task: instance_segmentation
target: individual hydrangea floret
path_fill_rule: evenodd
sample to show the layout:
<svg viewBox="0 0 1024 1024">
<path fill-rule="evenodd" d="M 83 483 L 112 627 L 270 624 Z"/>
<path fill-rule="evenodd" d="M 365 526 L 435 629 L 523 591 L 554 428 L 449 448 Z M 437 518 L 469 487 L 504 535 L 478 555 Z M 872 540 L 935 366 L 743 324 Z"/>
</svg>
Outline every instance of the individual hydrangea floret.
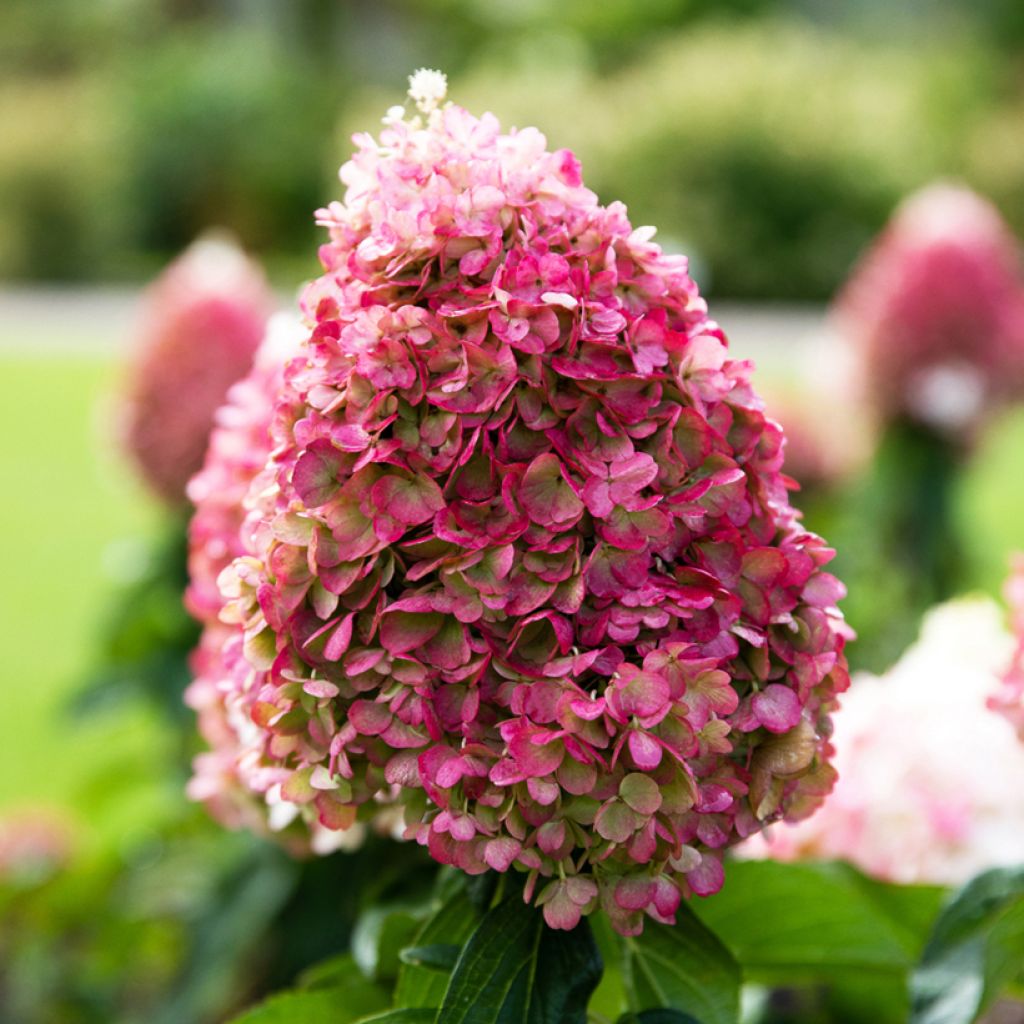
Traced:
<svg viewBox="0 0 1024 1024">
<path fill-rule="evenodd" d="M 863 365 L 864 391 L 884 421 L 905 417 L 962 443 L 969 443 L 987 414 L 1001 402 L 1024 394 L 1024 284 L 1017 242 L 992 204 L 966 188 L 935 184 L 911 196 L 897 210 L 887 228 L 862 261 L 838 299 L 835 310 L 837 327 L 859 353 Z"/>
<path fill-rule="evenodd" d="M 1000 686 L 989 702 L 992 708 L 1005 714 L 1024 742 L 1024 554 L 1019 554 L 1014 557 L 1012 571 L 1005 588 L 1005 595 L 1010 611 L 1010 625 L 1016 642 L 1014 652 L 1002 676 Z"/>
<path fill-rule="evenodd" d="M 1006 720 L 985 705 L 1013 644 L 1002 623 L 1002 611 L 990 600 L 970 598 L 941 606 L 926 615 L 921 637 L 884 676 L 856 676 L 838 715 L 833 741 L 839 780 L 834 790 L 814 817 L 795 825 L 779 824 L 740 847 L 747 854 L 784 860 L 845 859 L 876 878 L 901 883 L 960 884 L 986 868 L 1024 862 L 1024 746 Z"/>
<path fill-rule="evenodd" d="M 380 138 L 356 136 L 357 153 L 341 170 L 346 196 L 317 215 L 331 236 L 320 252 L 325 272 L 303 295 L 310 336 L 287 368 L 272 419 L 269 462 L 247 494 L 246 552 L 221 574 L 222 612 L 246 663 L 245 706 L 258 739 L 237 763 L 236 777 L 278 809 L 286 801 L 303 820 L 334 831 L 382 815 L 401 815 L 403 835 L 465 872 L 519 870 L 551 927 L 570 928 L 599 905 L 624 934 L 640 931 L 644 914 L 670 922 L 681 898 L 721 887 L 723 850 L 778 817 L 808 814 L 831 787 L 830 715 L 847 681 L 839 582 L 823 569 L 833 552 L 799 526 L 782 474 L 783 436 L 750 386 L 750 365 L 732 359 L 680 257 L 663 253 L 648 228 L 632 229 L 622 204 L 599 205 L 569 151 L 550 152 L 534 128 L 503 134 L 496 120 L 439 101 L 407 120 L 390 111 Z"/>
<path fill-rule="evenodd" d="M 136 355 L 128 383 L 124 428 L 125 445 L 150 488 L 170 505 L 183 505 L 187 481 L 202 465 L 215 410 L 220 406 L 230 385 L 246 374 L 275 303 L 261 271 L 234 244 L 218 238 L 204 238 L 193 244 L 163 274 L 144 297 Z"/>
</svg>

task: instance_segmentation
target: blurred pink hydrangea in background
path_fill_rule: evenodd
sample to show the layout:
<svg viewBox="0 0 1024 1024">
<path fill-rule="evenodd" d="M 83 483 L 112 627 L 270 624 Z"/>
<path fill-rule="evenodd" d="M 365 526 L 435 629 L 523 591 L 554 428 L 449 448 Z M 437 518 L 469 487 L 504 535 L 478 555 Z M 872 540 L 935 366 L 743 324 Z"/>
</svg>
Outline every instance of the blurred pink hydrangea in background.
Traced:
<svg viewBox="0 0 1024 1024">
<path fill-rule="evenodd" d="M 790 860 L 843 858 L 876 878 L 902 883 L 960 884 L 983 869 L 1024 862 L 1024 745 L 1005 718 L 989 709 L 987 701 L 1014 645 L 1004 626 L 1002 610 L 992 601 L 970 597 L 939 606 L 926 616 L 920 638 L 884 676 L 856 675 L 836 719 L 834 763 L 840 778 L 816 816 L 794 825 L 780 824 L 740 847 L 744 855 Z"/>
<path fill-rule="evenodd" d="M 883 233 L 861 261 L 835 304 L 834 315 L 839 332 L 857 351 L 862 362 L 863 392 L 883 420 L 906 417 L 963 443 L 970 442 L 976 430 L 997 403 L 1024 395 L 1024 280 L 1017 241 L 990 202 L 963 187 L 937 183 L 911 196 L 900 205 Z"/>
<path fill-rule="evenodd" d="M 65 866 L 73 857 L 77 844 L 75 827 L 66 812 L 58 808 L 34 807 L 6 811 L 0 818 L 0 885 L 38 882 Z"/>
<path fill-rule="evenodd" d="M 1004 714 L 1017 730 L 1022 742 L 1024 742 L 1024 554 L 1017 554 L 1014 559 L 1011 575 L 1006 585 L 1005 594 L 1010 610 L 1010 623 L 1016 642 L 1016 646 L 997 692 L 990 700 L 990 706 Z"/>
<path fill-rule="evenodd" d="M 214 686 L 193 687 L 224 704 L 225 741 L 206 730 L 229 779 L 266 798 L 272 817 L 290 814 L 340 833 L 388 808 L 403 812 L 406 834 L 438 860 L 472 873 L 515 868 L 527 873 L 525 898 L 542 905 L 549 925 L 569 929 L 600 903 L 621 932 L 638 933 L 645 913 L 670 922 L 682 897 L 720 888 L 723 850 L 775 818 L 809 814 L 831 787 L 830 713 L 847 680 L 839 581 L 823 570 L 833 552 L 800 526 L 781 473 L 783 436 L 750 386 L 750 364 L 733 360 L 681 257 L 663 254 L 649 229 L 633 229 L 621 204 L 600 207 L 569 151 L 550 152 L 534 128 L 502 135 L 496 119 L 444 104 L 444 76 L 419 71 L 410 84 L 420 115 L 392 107 L 379 140 L 360 134 L 355 157 L 340 170 L 347 195 L 318 214 L 331 236 L 320 255 L 326 271 L 303 296 L 311 334 L 288 366 L 271 421 L 270 458 L 247 493 L 241 556 L 220 575 L 223 623 L 234 627 Z M 200 553 L 193 603 L 208 609 L 205 581 L 219 560 Z M 216 801 L 216 783 L 202 767 L 192 790 Z M 222 446 L 215 438 L 206 472 L 216 479 Z M 192 485 L 198 504 L 220 490 L 215 483 Z"/>
<path fill-rule="evenodd" d="M 811 489 L 834 487 L 851 477 L 869 461 L 875 438 L 872 426 L 862 404 L 855 401 L 847 389 L 834 388 L 822 380 L 794 372 L 789 381 L 759 380 L 759 390 L 771 415 L 783 429 L 786 441 L 783 471 L 803 488 Z M 830 381 L 846 380 L 837 376 Z"/>
<path fill-rule="evenodd" d="M 219 237 L 200 238 L 175 261 L 150 288 L 144 299 L 135 356 L 127 385 L 123 427 L 124 443 L 151 489 L 170 505 L 183 505 L 187 480 L 201 467 L 215 411 L 223 401 L 229 386 L 247 373 L 276 302 L 261 271 L 237 246 Z"/>
<path fill-rule="evenodd" d="M 252 690 L 246 683 L 254 672 L 242 656 L 240 632 L 218 620 L 223 603 L 216 581 L 222 570 L 252 547 L 248 539 L 246 496 L 270 455 L 270 426 L 277 394 L 282 386 L 285 363 L 297 354 L 306 332 L 296 317 L 281 313 L 270 318 L 265 338 L 256 353 L 248 376 L 230 386 L 225 403 L 216 412 L 203 469 L 188 483 L 187 496 L 197 509 L 189 525 L 189 585 L 185 598 L 186 607 L 203 626 L 200 643 L 190 659 L 194 678 L 186 693 L 186 702 L 197 712 L 199 731 L 213 749 L 197 756 L 188 796 L 205 803 L 212 814 L 229 827 L 282 832 L 298 812 L 294 805 L 281 802 L 277 811 L 266 814 L 266 803 L 240 781 L 239 773 L 259 759 L 262 734 L 250 719 Z M 283 838 L 293 852 L 302 853 L 308 845 L 321 854 L 359 841 L 359 829 L 343 833 L 325 829 L 313 822 L 310 834 L 293 831 Z"/>
</svg>

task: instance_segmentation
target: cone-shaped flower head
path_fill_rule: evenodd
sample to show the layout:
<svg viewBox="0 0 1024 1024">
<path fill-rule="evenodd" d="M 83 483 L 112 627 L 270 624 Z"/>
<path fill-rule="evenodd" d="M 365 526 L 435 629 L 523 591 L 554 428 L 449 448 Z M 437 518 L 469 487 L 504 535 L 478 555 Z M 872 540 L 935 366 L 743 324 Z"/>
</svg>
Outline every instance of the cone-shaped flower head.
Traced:
<svg viewBox="0 0 1024 1024">
<path fill-rule="evenodd" d="M 1024 555 L 1019 554 L 1014 559 L 1012 572 L 1005 588 L 1005 594 L 1010 610 L 1010 625 L 1015 638 L 1015 649 L 1001 680 L 1001 685 L 990 701 L 991 707 L 1004 713 L 1017 730 L 1020 737 L 1024 743 Z"/>
<path fill-rule="evenodd" d="M 845 859 L 874 877 L 901 883 L 960 884 L 982 869 L 1024 862 L 1024 747 L 1006 720 L 985 705 L 1012 646 L 998 607 L 989 600 L 967 599 L 940 606 L 926 616 L 920 638 L 884 676 L 856 676 L 842 703 L 833 738 L 838 784 L 814 817 L 794 825 L 778 824 L 740 849 L 749 854 L 783 859 Z"/>
<path fill-rule="evenodd" d="M 966 188 L 935 184 L 913 195 L 898 208 L 886 230 L 864 258 L 835 304 L 838 328 L 859 351 L 863 362 L 863 385 L 883 419 L 906 417 L 962 441 L 969 441 L 974 429 L 996 402 L 1024 393 L 1024 285 L 1017 243 L 993 206 Z"/>
<path fill-rule="evenodd" d="M 223 401 L 229 386 L 247 373 L 273 307 L 273 297 L 259 268 L 231 243 L 213 238 L 197 241 L 178 258 L 153 285 L 144 300 L 137 353 L 127 389 L 125 444 L 148 484 L 166 503 L 182 505 L 187 481 L 201 467 L 215 410 Z"/>
<path fill-rule="evenodd" d="M 528 873 L 526 896 L 543 905 L 550 925 L 568 929 L 600 903 L 624 933 L 640 930 L 644 913 L 670 921 L 681 897 L 721 886 L 723 849 L 778 816 L 807 813 L 831 786 L 829 716 L 846 681 L 840 583 L 822 569 L 833 553 L 799 526 L 780 473 L 782 437 L 749 384 L 750 365 L 732 360 L 680 257 L 663 254 L 648 229 L 633 230 L 621 204 L 599 205 L 569 151 L 550 152 L 535 129 L 502 134 L 496 121 L 441 102 L 442 80 L 418 75 L 414 84 L 421 117 L 392 108 L 379 140 L 358 135 L 356 155 L 341 171 L 346 197 L 318 214 L 331 237 L 320 253 L 326 271 L 303 298 L 312 333 L 285 373 L 271 424 L 270 460 L 248 495 L 247 552 L 221 575 L 224 622 L 235 625 L 245 666 L 244 702 L 259 738 L 236 771 L 251 789 L 331 830 L 389 811 L 436 860 L 473 872 L 516 869 Z"/>
</svg>

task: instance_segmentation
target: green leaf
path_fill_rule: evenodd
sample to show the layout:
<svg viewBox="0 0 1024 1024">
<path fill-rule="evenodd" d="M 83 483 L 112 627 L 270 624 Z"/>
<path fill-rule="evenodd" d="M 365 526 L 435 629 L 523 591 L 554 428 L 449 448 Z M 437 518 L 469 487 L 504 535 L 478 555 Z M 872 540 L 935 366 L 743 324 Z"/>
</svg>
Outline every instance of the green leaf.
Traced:
<svg viewBox="0 0 1024 1024">
<path fill-rule="evenodd" d="M 299 987 L 308 990 L 331 989 L 344 992 L 345 1005 L 350 1019 L 356 1016 L 384 1010 L 391 1005 L 390 992 L 380 985 L 364 976 L 351 953 L 344 953 L 315 964 L 300 975 Z"/>
<path fill-rule="evenodd" d="M 628 1013 L 618 1019 L 617 1024 L 702 1024 L 696 1018 L 684 1012 L 670 1009 L 656 1009 L 633 1013 Z"/>
<path fill-rule="evenodd" d="M 479 919 L 463 887 L 458 887 L 416 934 L 411 948 L 422 949 L 442 945 L 455 945 L 459 950 L 472 933 Z M 448 983 L 448 977 L 434 966 L 425 963 L 415 964 L 403 961 L 399 971 L 394 1000 L 396 1005 L 406 1007 L 438 1007 L 443 1000 Z"/>
<path fill-rule="evenodd" d="M 460 952 L 460 947 L 452 944 L 434 944 L 427 946 L 420 946 L 406 947 L 399 952 L 399 959 L 403 965 L 420 966 L 449 974 L 454 967 Z"/>
<path fill-rule="evenodd" d="M 1024 963 L 1024 867 L 991 870 L 976 877 L 956 893 L 937 921 L 911 983 L 913 1001 L 912 1024 L 970 1024 L 1016 976 Z"/>
<path fill-rule="evenodd" d="M 490 910 L 470 937 L 455 966 L 437 1020 L 446 1024 L 585 1024 L 587 1003 L 600 978 L 601 960 L 591 932 L 585 921 L 570 932 L 548 930 L 539 911 L 514 896 Z"/>
<path fill-rule="evenodd" d="M 915 963 L 924 940 L 927 924 L 937 914 L 942 891 L 933 887 L 894 887 L 871 882 L 843 863 L 783 864 L 770 861 L 731 862 L 722 892 L 692 904 L 694 912 L 725 943 L 742 966 L 747 978 L 784 978 L 788 982 L 825 978 L 850 969 L 905 975 Z"/>
<path fill-rule="evenodd" d="M 376 980 L 388 981 L 397 978 L 400 968 L 399 954 L 402 948 L 410 944 L 421 926 L 423 914 L 406 906 L 397 907 L 384 905 L 368 909 L 359 916 L 354 929 L 351 942 L 353 956 L 363 974 Z"/>
<path fill-rule="evenodd" d="M 321 1024 L 347 1024 L 387 1011 L 391 1003 L 390 993 L 362 973 L 351 954 L 346 953 L 328 959 L 307 969 L 300 977 L 301 990 L 282 992 L 233 1020 L 229 1024 Z"/>
<path fill-rule="evenodd" d="M 353 1024 L 434 1024 L 438 1011 L 433 1008 L 401 1008 L 368 1017 L 361 1018 Z"/>
<path fill-rule="evenodd" d="M 683 1011 L 694 1015 L 703 1024 L 735 1024 L 739 1014 L 740 968 L 724 944 L 684 906 L 677 913 L 677 925 L 670 926 L 647 921 L 641 936 L 623 938 L 624 974 L 630 1009 L 635 1012 L 659 1009 Z"/>
<path fill-rule="evenodd" d="M 571 931 L 553 930 L 544 925 L 541 917 L 541 937 L 530 1005 L 523 1024 L 573 1024 L 577 1021 L 584 1024 L 590 999 L 601 979 L 603 972 L 602 958 L 586 918 Z"/>
<path fill-rule="evenodd" d="M 304 970 L 298 978 L 298 987 L 304 989 L 330 988 L 343 984 L 354 976 L 363 977 L 351 953 L 347 952 L 326 959 L 315 964 Z"/>
<path fill-rule="evenodd" d="M 309 991 L 289 991 L 275 995 L 255 1007 L 232 1019 L 228 1024 L 348 1024 L 361 1015 L 372 1011 L 364 1007 L 355 1007 L 350 1014 L 346 988 L 334 988 Z"/>
<path fill-rule="evenodd" d="M 622 969 L 621 939 L 614 931 L 606 914 L 598 911 L 588 918 L 601 957 L 605 966 L 601 980 L 591 998 L 588 1009 L 592 1012 L 608 1020 L 615 1020 L 628 1009 Z"/>
</svg>

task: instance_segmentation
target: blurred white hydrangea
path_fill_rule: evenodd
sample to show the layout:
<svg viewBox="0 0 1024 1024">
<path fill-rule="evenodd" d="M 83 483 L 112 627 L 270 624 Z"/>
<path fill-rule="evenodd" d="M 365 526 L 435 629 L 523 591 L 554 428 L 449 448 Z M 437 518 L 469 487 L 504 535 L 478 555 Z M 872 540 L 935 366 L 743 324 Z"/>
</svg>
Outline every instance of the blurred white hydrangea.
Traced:
<svg viewBox="0 0 1024 1024">
<path fill-rule="evenodd" d="M 1013 650 L 1013 640 L 1004 625 L 1004 613 L 993 600 L 969 597 L 938 606 L 926 616 L 920 638 L 885 676 L 858 676 L 842 700 L 843 712 L 835 717 L 835 764 L 840 778 L 832 794 L 815 816 L 794 825 L 780 824 L 743 845 L 740 855 L 788 860 L 845 859 L 876 878 L 905 883 L 959 884 L 985 868 L 1024 862 L 1024 747 L 1009 721 L 985 705 Z"/>
</svg>

